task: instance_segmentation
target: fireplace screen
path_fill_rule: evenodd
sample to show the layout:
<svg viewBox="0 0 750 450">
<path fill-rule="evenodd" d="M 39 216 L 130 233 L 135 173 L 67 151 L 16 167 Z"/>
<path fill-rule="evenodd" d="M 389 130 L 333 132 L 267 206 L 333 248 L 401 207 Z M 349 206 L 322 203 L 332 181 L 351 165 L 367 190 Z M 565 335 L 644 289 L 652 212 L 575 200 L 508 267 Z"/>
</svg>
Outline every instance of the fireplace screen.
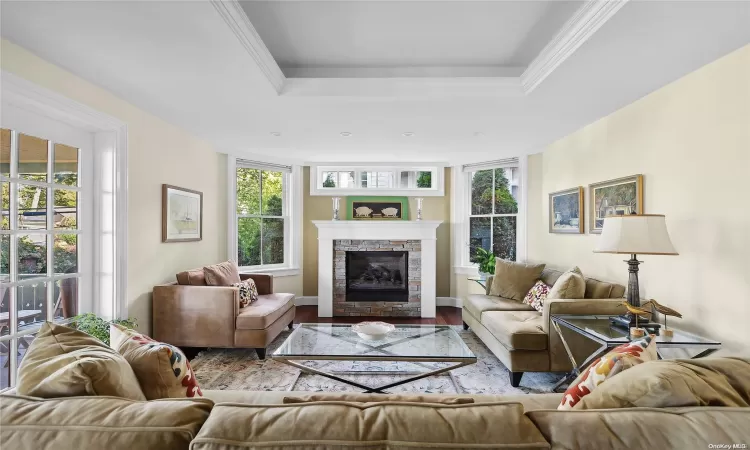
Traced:
<svg viewBox="0 0 750 450">
<path fill-rule="evenodd" d="M 408 251 L 355 251 L 346 253 L 346 301 L 391 301 L 404 302 L 408 301 Z"/>
</svg>

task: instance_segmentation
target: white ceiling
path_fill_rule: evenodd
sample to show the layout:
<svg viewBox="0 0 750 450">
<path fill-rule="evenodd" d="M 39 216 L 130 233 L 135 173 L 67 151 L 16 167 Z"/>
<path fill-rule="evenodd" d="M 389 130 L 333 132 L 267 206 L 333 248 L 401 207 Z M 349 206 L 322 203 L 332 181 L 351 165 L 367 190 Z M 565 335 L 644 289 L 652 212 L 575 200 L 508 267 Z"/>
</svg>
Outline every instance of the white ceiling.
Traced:
<svg viewBox="0 0 750 450">
<path fill-rule="evenodd" d="M 290 76 L 289 68 L 312 67 L 454 67 L 458 66 L 481 67 L 526 67 L 583 2 L 554 1 L 450 2 L 384 2 L 370 1 L 344 2 L 307 2 L 241 1 L 242 7 L 285 75 Z"/>
<path fill-rule="evenodd" d="M 415 83 L 430 83 L 431 89 L 384 92 L 394 86 L 378 86 L 376 95 L 356 94 L 363 79 L 338 80 L 351 88 L 332 95 L 293 95 L 269 82 L 268 74 L 210 2 L 151 1 L 147 2 L 23 2 L 1 1 L 1 35 L 52 62 L 107 89 L 126 100 L 215 144 L 217 150 L 280 161 L 422 161 L 473 162 L 538 151 L 549 143 L 750 42 L 750 2 L 629 1 L 531 92 L 498 96 L 491 79 L 470 80 L 465 95 L 458 89 L 437 96 L 442 86 L 467 82 L 461 78 L 434 81 L 419 79 Z M 530 56 L 517 49 L 538 49 L 540 44 L 516 35 L 511 40 L 518 45 L 481 46 L 483 50 L 471 54 L 474 61 L 515 51 L 518 63 L 527 63 Z M 525 32 L 547 37 L 555 33 L 529 24 L 550 6 L 544 2 L 536 12 L 521 7 Z M 372 27 L 363 38 L 371 50 L 359 63 L 369 65 L 395 56 L 373 46 Z M 321 35 L 314 50 L 334 60 L 343 58 L 339 47 L 320 46 Z M 338 40 L 359 40 L 359 28 L 342 35 L 344 26 L 334 28 Z M 282 10 L 320 6 L 315 2 L 284 2 Z M 444 60 L 421 60 L 428 64 L 446 64 L 461 55 L 453 49 Z M 453 7 L 430 2 L 418 2 L 419 9 L 429 10 Z M 406 7 L 396 2 L 385 2 L 377 8 L 402 10 Z M 481 36 L 505 35 L 482 24 Z M 424 41 L 408 39 L 405 45 L 423 49 Z M 304 59 L 293 51 L 285 50 L 293 64 Z M 292 49 L 309 45 L 289 40 Z M 344 58 L 341 64 L 352 67 L 355 61 Z M 278 20 L 298 20 L 293 13 Z M 281 5 L 263 5 L 271 12 Z M 407 131 L 416 133 L 411 138 L 401 135 Z M 498 18 L 498 23 L 512 23 L 506 18 Z M 353 134 L 342 138 L 342 130 Z M 403 33 L 407 24 L 399 22 Z"/>
</svg>

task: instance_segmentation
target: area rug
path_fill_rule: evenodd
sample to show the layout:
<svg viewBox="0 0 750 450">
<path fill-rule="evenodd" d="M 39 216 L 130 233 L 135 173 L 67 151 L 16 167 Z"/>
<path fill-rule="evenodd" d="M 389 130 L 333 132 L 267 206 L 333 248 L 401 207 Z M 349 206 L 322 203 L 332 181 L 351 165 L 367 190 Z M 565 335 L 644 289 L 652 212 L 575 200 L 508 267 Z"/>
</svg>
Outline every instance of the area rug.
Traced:
<svg viewBox="0 0 750 450">
<path fill-rule="evenodd" d="M 273 360 L 269 357 L 277 347 L 282 344 L 291 332 L 287 330 L 279 335 L 269 347 L 266 360 L 259 360 L 253 349 L 209 349 L 198 354 L 191 362 L 201 389 L 209 390 L 294 391 L 329 392 L 362 392 L 353 386 L 317 375 L 306 373 L 294 367 Z M 456 330 L 478 359 L 477 363 L 442 374 L 422 379 L 388 389 L 391 393 L 444 393 L 513 395 L 531 393 L 548 393 L 563 374 L 559 373 L 525 373 L 518 388 L 510 386 L 509 371 L 473 333 L 457 325 Z M 426 366 L 405 362 L 307 361 L 305 365 L 329 371 L 357 371 L 366 370 L 376 372 L 411 371 L 427 371 Z M 365 375 L 348 375 L 344 377 L 368 386 L 381 386 L 400 379 L 404 375 L 397 375 L 369 373 Z M 430 363 L 429 367 L 440 367 L 434 363 Z"/>
</svg>

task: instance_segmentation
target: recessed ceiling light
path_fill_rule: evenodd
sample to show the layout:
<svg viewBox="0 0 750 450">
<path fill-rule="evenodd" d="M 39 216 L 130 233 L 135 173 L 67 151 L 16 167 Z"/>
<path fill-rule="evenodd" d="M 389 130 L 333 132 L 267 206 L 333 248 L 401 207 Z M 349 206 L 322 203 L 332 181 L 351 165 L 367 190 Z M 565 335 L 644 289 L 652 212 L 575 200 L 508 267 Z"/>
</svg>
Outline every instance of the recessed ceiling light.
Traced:
<svg viewBox="0 0 750 450">
<path fill-rule="evenodd" d="M 475 132 L 472 134 L 476 137 L 480 137 L 484 136 L 484 133 L 482 132 Z"/>
<path fill-rule="evenodd" d="M 270 132 L 271 135 L 276 137 L 280 137 L 281 136 L 281 132 L 275 131 Z"/>
<path fill-rule="evenodd" d="M 405 132 L 401 134 L 406 137 L 411 137 L 415 135 L 415 133 L 413 132 Z"/>
<path fill-rule="evenodd" d="M 340 135 L 344 137 L 349 137 L 353 134 L 350 132 L 341 132 Z"/>
</svg>

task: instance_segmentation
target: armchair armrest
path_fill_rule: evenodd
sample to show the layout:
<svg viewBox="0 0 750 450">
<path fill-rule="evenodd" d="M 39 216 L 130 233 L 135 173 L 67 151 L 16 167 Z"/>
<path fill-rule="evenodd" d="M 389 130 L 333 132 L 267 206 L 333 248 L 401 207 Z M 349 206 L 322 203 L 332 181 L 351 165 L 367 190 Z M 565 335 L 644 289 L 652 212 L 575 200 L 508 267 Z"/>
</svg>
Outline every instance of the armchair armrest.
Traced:
<svg viewBox="0 0 750 450">
<path fill-rule="evenodd" d="M 268 295 L 273 293 L 273 277 L 271 274 L 251 273 L 240 273 L 240 280 L 253 279 L 256 285 L 259 295 Z"/>
<path fill-rule="evenodd" d="M 621 298 L 617 299 L 606 298 L 608 299 L 549 299 L 544 302 L 543 313 L 543 332 L 550 333 L 551 328 L 550 321 L 553 314 L 560 315 L 564 314 L 575 315 L 611 315 L 622 314 L 627 310 L 621 303 L 625 300 Z"/>
<path fill-rule="evenodd" d="M 153 335 L 154 339 L 178 346 L 199 347 L 232 347 L 234 343 L 234 333 L 236 325 L 236 318 L 239 312 L 239 290 L 235 287 L 199 286 L 170 284 L 154 286 L 152 313 Z"/>
</svg>

